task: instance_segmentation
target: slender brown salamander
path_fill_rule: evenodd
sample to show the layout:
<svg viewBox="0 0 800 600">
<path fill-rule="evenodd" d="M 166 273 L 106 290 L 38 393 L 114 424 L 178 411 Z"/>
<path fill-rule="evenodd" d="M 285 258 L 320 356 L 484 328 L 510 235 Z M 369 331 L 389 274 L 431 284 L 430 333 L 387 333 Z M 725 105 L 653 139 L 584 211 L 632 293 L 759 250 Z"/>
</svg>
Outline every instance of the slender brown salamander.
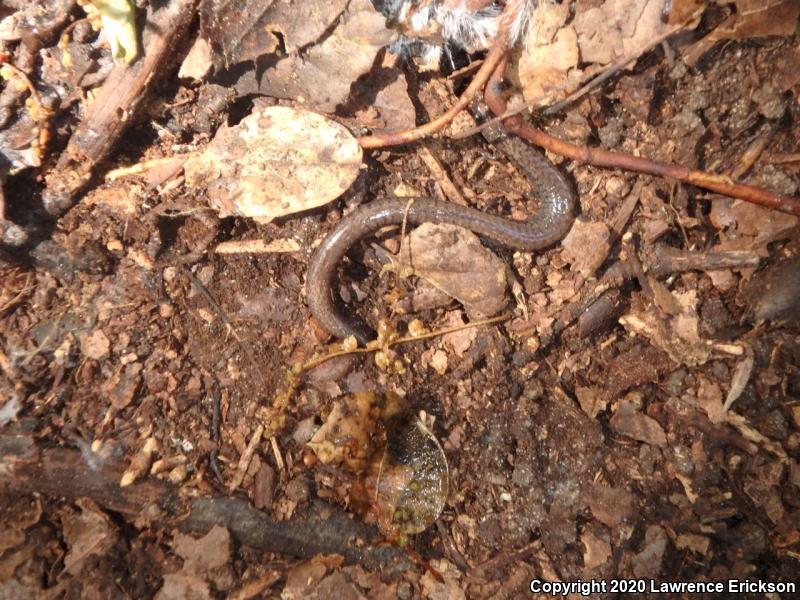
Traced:
<svg viewBox="0 0 800 600">
<path fill-rule="evenodd" d="M 564 175 L 541 153 L 521 139 L 491 128 L 483 131 L 484 136 L 513 161 L 529 180 L 540 203 L 540 209 L 526 221 L 516 221 L 488 214 L 472 208 L 427 198 L 417 198 L 410 205 L 405 199 L 392 199 L 373 202 L 358 209 L 341 219 L 317 249 L 309 265 L 306 283 L 306 301 L 313 315 L 325 329 L 333 335 L 342 338 L 353 335 L 362 345 L 375 338 L 374 330 L 354 314 L 344 312 L 337 307 L 332 286 L 339 263 L 349 249 L 358 241 L 387 226 L 402 224 L 404 217 L 411 226 L 426 222 L 451 224 L 466 228 L 481 236 L 511 248 L 531 251 L 549 246 L 561 239 L 570 228 L 574 218 L 575 196 L 571 185 Z"/>
</svg>

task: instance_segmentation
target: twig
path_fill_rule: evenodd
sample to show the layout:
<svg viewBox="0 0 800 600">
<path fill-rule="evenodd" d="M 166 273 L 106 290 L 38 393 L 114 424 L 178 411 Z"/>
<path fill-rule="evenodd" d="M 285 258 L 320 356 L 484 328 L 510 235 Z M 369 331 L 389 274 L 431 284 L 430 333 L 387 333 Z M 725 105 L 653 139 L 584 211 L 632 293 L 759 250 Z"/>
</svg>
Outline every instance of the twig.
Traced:
<svg viewBox="0 0 800 600">
<path fill-rule="evenodd" d="M 175 56 L 174 50 L 181 41 L 195 13 L 196 0 L 174 0 L 166 4 L 159 3 L 157 9 L 151 5 L 143 38 L 144 56 L 133 65 L 119 65 L 115 66 L 91 103 L 83 120 L 73 133 L 66 148 L 61 154 L 55 167 L 46 177 L 46 187 L 42 195 L 43 206 L 52 216 L 59 216 L 72 207 L 79 193 L 89 182 L 97 165 L 109 155 L 134 115 L 143 104 L 148 91 Z"/>
<path fill-rule="evenodd" d="M 551 136 L 534 126 L 519 115 L 504 119 L 503 125 L 510 131 L 536 145 L 581 163 L 601 167 L 616 168 L 674 179 L 728 196 L 798 216 L 800 216 L 800 199 L 773 193 L 766 189 L 751 185 L 734 183 L 728 177 L 706 173 L 675 164 L 661 162 L 598 148 L 578 146 Z M 499 92 L 507 57 L 503 57 L 498 63 L 487 86 L 485 97 L 486 103 L 495 114 L 504 114 L 507 103 Z"/>
<path fill-rule="evenodd" d="M 193 274 L 189 268 L 185 268 L 186 273 L 194 287 L 203 297 L 229 329 L 239 344 L 244 345 L 243 341 L 236 331 L 233 322 L 221 306 L 220 306 L 198 278 Z"/>
<path fill-rule="evenodd" d="M 221 413 L 221 395 L 219 391 L 215 389 L 211 394 L 212 412 L 211 439 L 215 443 L 215 447 L 209 454 L 209 466 L 219 483 L 223 484 L 224 480 L 218 462 L 218 458 L 220 439 Z"/>
<path fill-rule="evenodd" d="M 544 109 L 541 113 L 546 116 L 559 112 L 564 108 L 583 96 L 609 79 L 626 66 L 665 41 L 672 35 L 686 26 L 682 24 L 669 29 L 661 35 L 656 37 L 650 44 L 627 55 L 608 66 L 600 73 L 580 88 L 562 100 Z"/>
<path fill-rule="evenodd" d="M 236 490 L 241 484 L 246 474 L 264 431 L 264 424 L 259 424 L 244 451 L 240 457 L 235 475 L 229 484 L 228 489 L 230 493 Z"/>
<path fill-rule="evenodd" d="M 519 9 L 519 3 L 509 2 L 501 16 L 501 24 L 497 35 L 483 63 L 464 93 L 446 112 L 424 125 L 414 128 L 400 131 L 388 132 L 378 132 L 368 136 L 362 136 L 358 140 L 362 148 L 369 149 L 404 144 L 418 140 L 439 131 L 449 124 L 455 117 L 459 113 L 466 108 L 474 97 L 486 84 L 499 61 L 506 55 L 508 42 L 507 22 L 509 16 L 513 10 Z"/>
<path fill-rule="evenodd" d="M 131 522 L 141 518 L 144 510 L 148 511 L 148 521 L 167 530 L 177 527 L 184 532 L 205 534 L 215 525 L 226 527 L 237 542 L 263 551 L 308 558 L 321 554 L 342 554 L 348 564 L 360 564 L 387 572 L 393 568 L 406 569 L 412 566 L 398 547 L 370 543 L 379 536 L 377 531 L 333 506 L 316 501 L 307 509 L 300 510 L 291 520 L 276 522 L 243 499 L 222 497 L 185 498 L 178 486 L 148 478 L 121 489 L 117 484 L 124 468 L 117 463 L 109 461 L 92 467 L 87 464 L 80 451 L 62 447 L 48 448 L 38 446 L 30 435 L 6 427 L 0 434 L 0 491 L 16 495 L 33 493 L 72 500 L 83 497 L 89 497 L 102 508 L 116 512 Z"/>
<path fill-rule="evenodd" d="M 646 262 L 646 271 L 655 276 L 662 276 L 677 272 L 692 270 L 710 271 L 723 269 L 757 267 L 760 259 L 757 253 L 752 251 L 723 251 L 693 252 L 677 250 L 665 245 L 659 245 L 649 254 L 652 259 Z"/>
<path fill-rule="evenodd" d="M 462 193 L 452 181 L 444 168 L 436 157 L 427 146 L 424 145 L 419 148 L 418 153 L 421 159 L 425 164 L 442 190 L 447 199 L 457 204 L 464 206 L 468 204 Z"/>
</svg>

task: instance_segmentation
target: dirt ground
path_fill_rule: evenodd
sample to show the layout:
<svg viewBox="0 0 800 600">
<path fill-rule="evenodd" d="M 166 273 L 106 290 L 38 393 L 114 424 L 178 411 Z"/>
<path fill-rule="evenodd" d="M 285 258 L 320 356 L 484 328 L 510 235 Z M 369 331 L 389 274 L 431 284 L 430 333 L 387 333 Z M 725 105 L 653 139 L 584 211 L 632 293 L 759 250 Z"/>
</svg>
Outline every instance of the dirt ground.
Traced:
<svg viewBox="0 0 800 600">
<path fill-rule="evenodd" d="M 179 530 L 180 516 L 142 496 L 140 511 L 105 501 L 119 492 L 88 494 L 59 479 L 60 491 L 35 493 L 35 478 L 20 485 L 5 461 L 0 509 L 0 598 L 64 597 L 501 598 L 526 596 L 530 581 L 614 580 L 798 582 L 800 552 L 800 312 L 798 308 L 800 230 L 795 217 L 742 204 L 672 181 L 561 161 L 560 166 L 574 183 L 587 239 L 533 254 L 493 248 L 521 283 L 529 308 L 506 322 L 392 347 L 403 371 L 381 369 L 368 353 L 339 378 L 329 364 L 318 368 L 291 396 L 285 428 L 263 440 L 261 412 L 286 385 L 288 367 L 313 355 L 328 340 L 304 304 L 305 272 L 313 250 L 339 219 L 357 205 L 393 195 L 404 185 L 431 197 L 443 192 L 416 145 L 367 154 L 366 169 L 346 195 L 327 206 L 260 225 L 246 218 L 216 219 L 203 208 L 204 198 L 181 185 L 152 186 L 138 178 L 100 182 L 53 227 L 32 264 L 8 264 L 0 272 L 1 434 L 7 456 L 11 437 L 58 451 L 78 474 L 116 473 L 144 460 L 136 485 L 150 478 L 182 501 L 229 496 L 251 504 L 272 522 L 290 522 L 324 503 L 360 522 L 371 517 L 359 510 L 352 472 L 316 461 L 307 443 L 342 394 L 392 391 L 435 418 L 432 429 L 447 457 L 450 490 L 441 516 L 389 562 L 356 562 L 342 551 L 322 554 L 252 548 L 223 522 L 206 534 Z M 794 196 L 800 183 L 800 106 L 796 83 L 798 36 L 719 43 L 692 67 L 659 48 L 560 115 L 543 122 L 546 131 L 575 143 L 602 146 L 718 173 L 731 173 L 758 142 L 765 148 L 743 179 Z M 556 333 L 551 326 L 587 279 L 566 253 L 591 254 L 595 238 L 588 224 L 613 224 L 627 199 L 637 202 L 598 264 L 600 273 L 622 255 L 666 256 L 669 248 L 702 255 L 716 250 L 754 253 L 759 264 L 711 271 L 688 269 L 614 286 L 595 315 Z M 146 117 L 131 125 L 108 165 L 126 165 L 205 144 L 219 122 L 235 123 L 265 99 L 241 98 L 211 117 L 201 115 L 215 89 L 169 77 L 150 92 Z M 424 144 L 473 206 L 508 215 L 526 214 L 524 178 L 487 143 L 476 137 L 462 140 L 435 139 Z M 399 330 L 416 317 L 435 330 L 468 320 L 458 302 L 406 316 L 393 313 L 391 303 L 415 285 L 381 269 L 377 240 L 364 240 L 342 267 L 339 283 L 350 304 L 371 323 L 388 316 Z M 421 115 L 438 115 L 450 105 L 457 82 L 409 68 L 413 101 Z M 42 182 L 29 170 L 5 179 L 7 214 L 18 219 L 41 193 Z M 294 240 L 298 251 L 225 255 L 212 249 L 225 240 Z M 374 529 L 360 542 L 334 539 L 330 548 L 390 544 Z M 63 114 L 52 143 L 63 147 L 75 117 Z M 394 231 L 379 240 L 392 251 L 399 239 Z M 329 520 L 319 518 L 313 535 L 325 536 Z M 741 598 L 792 596 L 751 591 Z M 251 459 L 238 468 L 255 436 Z"/>
</svg>

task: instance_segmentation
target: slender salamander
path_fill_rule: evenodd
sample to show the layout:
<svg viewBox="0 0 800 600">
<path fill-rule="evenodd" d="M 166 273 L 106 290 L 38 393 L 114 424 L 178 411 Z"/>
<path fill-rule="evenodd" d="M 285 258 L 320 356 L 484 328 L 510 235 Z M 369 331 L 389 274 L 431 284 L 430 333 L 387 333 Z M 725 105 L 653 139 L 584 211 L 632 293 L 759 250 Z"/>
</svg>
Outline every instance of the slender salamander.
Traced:
<svg viewBox="0 0 800 600">
<path fill-rule="evenodd" d="M 333 285 L 338 265 L 346 253 L 355 243 L 385 227 L 402 224 L 404 217 L 409 225 L 418 225 L 425 222 L 451 224 L 466 228 L 481 236 L 514 249 L 532 251 L 552 245 L 566 235 L 573 221 L 576 199 L 570 182 L 541 152 L 515 136 L 510 136 L 498 129 L 488 128 L 483 135 L 517 165 L 530 182 L 540 203 L 540 209 L 526 221 L 515 221 L 452 203 L 426 198 L 417 198 L 409 206 L 406 199 L 392 199 L 372 202 L 343 217 L 316 250 L 309 264 L 306 282 L 306 301 L 313 315 L 325 329 L 335 336 L 342 338 L 353 335 L 362 345 L 375 338 L 374 330 L 354 314 L 341 310 L 334 299 Z"/>
</svg>

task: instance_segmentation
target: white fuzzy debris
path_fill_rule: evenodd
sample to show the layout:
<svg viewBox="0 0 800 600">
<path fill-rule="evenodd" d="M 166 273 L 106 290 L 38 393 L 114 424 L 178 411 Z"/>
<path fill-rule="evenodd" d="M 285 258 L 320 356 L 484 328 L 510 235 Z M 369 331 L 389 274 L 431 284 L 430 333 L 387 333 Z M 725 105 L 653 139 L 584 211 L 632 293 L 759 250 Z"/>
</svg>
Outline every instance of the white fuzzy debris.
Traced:
<svg viewBox="0 0 800 600">
<path fill-rule="evenodd" d="M 501 10 L 493 5 L 488 8 L 477 12 L 468 11 L 461 7 L 451 10 L 443 9 L 445 8 L 438 4 L 433 18 L 441 25 L 443 38 L 460 46 L 470 53 L 488 48 L 498 33 Z"/>
</svg>

